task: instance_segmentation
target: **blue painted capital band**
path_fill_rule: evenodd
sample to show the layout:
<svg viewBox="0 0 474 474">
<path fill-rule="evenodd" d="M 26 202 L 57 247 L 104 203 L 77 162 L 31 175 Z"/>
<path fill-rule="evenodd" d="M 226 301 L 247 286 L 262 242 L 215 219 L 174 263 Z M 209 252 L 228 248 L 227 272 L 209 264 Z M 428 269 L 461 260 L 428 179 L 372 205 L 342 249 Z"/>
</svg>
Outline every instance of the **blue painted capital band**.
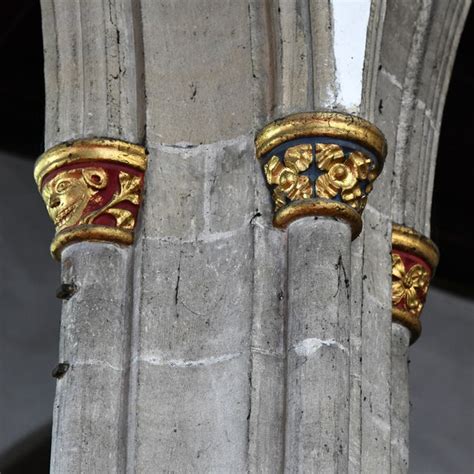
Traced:
<svg viewBox="0 0 474 474">
<path fill-rule="evenodd" d="M 275 208 L 274 224 L 278 227 L 284 227 L 296 218 L 312 215 L 321 215 L 339 217 L 350 221 L 354 233 L 360 233 L 361 221 L 360 216 L 366 204 L 367 198 L 373 187 L 373 183 L 381 171 L 386 148 L 385 141 L 380 131 L 365 120 L 343 114 L 327 113 L 294 115 L 269 125 L 257 136 L 257 155 L 262 164 L 267 183 L 271 190 Z"/>
</svg>

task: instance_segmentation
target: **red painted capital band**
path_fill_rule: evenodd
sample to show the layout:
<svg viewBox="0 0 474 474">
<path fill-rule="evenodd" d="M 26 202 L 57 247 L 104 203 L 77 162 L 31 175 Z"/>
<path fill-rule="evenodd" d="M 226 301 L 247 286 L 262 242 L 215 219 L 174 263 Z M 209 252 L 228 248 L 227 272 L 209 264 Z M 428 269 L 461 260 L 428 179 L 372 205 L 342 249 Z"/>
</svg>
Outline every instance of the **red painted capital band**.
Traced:
<svg viewBox="0 0 474 474">
<path fill-rule="evenodd" d="M 412 229 L 397 225 L 393 225 L 392 236 L 392 315 L 394 321 L 407 327 L 411 331 L 413 343 L 419 336 L 421 331 L 420 315 L 424 305 L 431 280 L 439 260 L 439 253 L 435 244 L 430 240 Z"/>
<path fill-rule="evenodd" d="M 133 233 L 137 220 L 141 200 L 146 162 L 145 151 L 143 147 L 115 140 L 101 139 L 77 141 L 59 145 L 49 150 L 39 158 L 35 167 L 35 178 L 51 218 L 56 228 L 56 234 L 51 246 L 52 254 L 59 259 L 62 248 L 67 244 L 83 240 L 108 241 L 124 244 L 133 243 Z"/>
</svg>

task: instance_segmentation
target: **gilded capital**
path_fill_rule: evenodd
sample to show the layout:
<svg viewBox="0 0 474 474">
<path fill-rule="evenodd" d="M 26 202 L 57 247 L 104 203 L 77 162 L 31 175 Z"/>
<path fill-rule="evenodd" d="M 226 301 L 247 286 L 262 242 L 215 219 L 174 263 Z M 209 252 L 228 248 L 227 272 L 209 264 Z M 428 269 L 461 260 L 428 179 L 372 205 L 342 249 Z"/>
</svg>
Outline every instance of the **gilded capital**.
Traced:
<svg viewBox="0 0 474 474">
<path fill-rule="evenodd" d="M 273 222 L 275 227 L 284 228 L 297 218 L 309 216 L 330 216 L 346 220 L 351 225 L 353 238 L 357 237 L 362 227 L 361 215 L 374 182 L 381 171 L 386 153 L 386 141 L 380 130 L 369 122 L 358 117 L 346 114 L 330 112 L 316 112 L 291 115 L 269 124 L 256 135 L 256 155 L 262 164 L 265 177 L 272 194 L 275 212 Z"/>
<path fill-rule="evenodd" d="M 415 342 L 421 332 L 420 315 L 424 305 L 430 282 L 434 274 L 439 260 L 439 252 L 437 246 L 428 238 L 410 228 L 395 224 L 392 228 L 392 320 L 405 326 L 411 331 L 411 343 Z"/>
<path fill-rule="evenodd" d="M 48 150 L 39 157 L 35 165 L 34 176 L 50 217 L 55 225 L 56 233 L 51 245 L 51 253 L 56 259 L 60 259 L 62 249 L 68 244 L 81 241 L 106 241 L 124 244 L 131 244 L 141 201 L 144 176 L 147 161 L 144 147 L 118 140 L 108 139 L 85 139 L 60 144 Z"/>
</svg>

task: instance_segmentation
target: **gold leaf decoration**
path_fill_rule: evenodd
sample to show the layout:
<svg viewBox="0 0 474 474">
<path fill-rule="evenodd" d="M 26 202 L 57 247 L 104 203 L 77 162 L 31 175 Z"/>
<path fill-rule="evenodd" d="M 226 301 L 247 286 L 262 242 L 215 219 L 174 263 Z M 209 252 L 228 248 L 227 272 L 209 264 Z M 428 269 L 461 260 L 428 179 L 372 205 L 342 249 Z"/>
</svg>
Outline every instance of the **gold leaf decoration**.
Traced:
<svg viewBox="0 0 474 474">
<path fill-rule="evenodd" d="M 360 213 L 365 207 L 368 195 L 372 189 L 372 184 L 377 176 L 377 171 L 373 162 L 367 155 L 359 151 L 351 151 L 347 157 L 341 145 L 330 143 L 318 143 L 314 146 L 308 143 L 289 147 L 286 151 L 282 161 L 279 156 L 273 155 L 264 166 L 264 173 L 268 184 L 273 185 L 273 199 L 277 210 L 286 205 L 289 201 L 302 200 L 312 198 L 315 192 L 317 197 L 328 199 L 332 199 L 339 195 L 341 200 Z M 308 170 L 313 160 L 313 150 L 315 153 L 316 165 L 323 173 L 314 181 L 302 173 Z"/>
<path fill-rule="evenodd" d="M 395 305 L 404 304 L 409 312 L 418 317 L 422 310 L 429 283 L 429 275 L 427 270 L 420 264 L 415 264 L 407 271 L 403 262 L 400 256 L 394 253 L 392 256 L 392 303 Z"/>
<path fill-rule="evenodd" d="M 108 177 L 106 172 L 103 168 L 89 167 L 81 169 L 74 169 L 60 172 L 52 179 L 46 183 L 42 191 L 42 195 L 47 207 L 48 212 L 56 227 L 57 232 L 66 228 L 83 223 L 83 214 L 89 202 L 93 199 L 99 191 L 107 186 L 108 182 Z"/>
<path fill-rule="evenodd" d="M 277 156 L 272 156 L 264 167 L 264 172 L 268 183 L 276 186 L 273 193 L 273 198 L 277 210 L 285 205 L 288 199 L 292 200 L 306 199 L 312 197 L 313 191 L 310 179 L 306 176 L 301 176 L 300 173 L 306 171 L 309 167 L 313 159 L 312 148 L 311 144 L 303 144 L 288 148 L 285 153 L 284 158 L 284 165 Z"/>
<path fill-rule="evenodd" d="M 132 213 L 129 210 L 116 208 L 112 208 L 105 211 L 115 217 L 116 221 L 117 227 L 128 230 L 132 230 L 135 224 L 135 220 Z"/>
<path fill-rule="evenodd" d="M 120 170 L 119 177 L 120 189 L 120 195 L 122 196 L 122 200 L 128 200 L 134 204 L 138 206 L 140 199 L 140 178 L 136 176 L 131 175 Z"/>
<path fill-rule="evenodd" d="M 372 190 L 372 183 L 375 179 L 377 175 L 373 168 L 371 160 L 364 154 L 358 151 L 350 152 L 348 159 L 345 158 L 343 150 L 339 145 L 333 144 L 316 144 L 316 162 L 319 169 L 326 172 L 316 179 L 316 193 L 319 197 L 330 199 L 341 193 L 341 199 L 360 213 L 364 208 L 367 200 L 368 193 Z M 363 192 L 359 181 L 369 180 L 364 192 Z"/>
<path fill-rule="evenodd" d="M 127 210 L 114 207 L 127 200 L 135 205 L 140 205 L 140 191 L 141 181 L 139 177 L 130 174 L 120 170 L 119 177 L 119 182 L 120 188 L 106 205 L 90 214 L 83 219 L 84 223 L 92 223 L 94 219 L 103 214 L 106 213 L 113 215 L 116 219 L 117 227 L 129 230 L 133 229 L 135 224 L 135 220 L 132 213 Z"/>
</svg>

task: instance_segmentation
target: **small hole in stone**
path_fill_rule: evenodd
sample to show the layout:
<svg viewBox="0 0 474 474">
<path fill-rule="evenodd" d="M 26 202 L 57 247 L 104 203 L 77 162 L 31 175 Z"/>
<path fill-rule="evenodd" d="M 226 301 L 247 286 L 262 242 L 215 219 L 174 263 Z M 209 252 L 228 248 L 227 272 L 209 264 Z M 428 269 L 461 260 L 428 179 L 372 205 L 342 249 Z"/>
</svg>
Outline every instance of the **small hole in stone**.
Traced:
<svg viewBox="0 0 474 474">
<path fill-rule="evenodd" d="M 52 376 L 57 379 L 58 379 L 62 378 L 69 369 L 70 365 L 69 363 L 65 362 L 64 363 L 60 363 L 54 368 L 52 372 Z"/>
<path fill-rule="evenodd" d="M 58 299 L 67 300 L 72 297 L 75 292 L 77 291 L 77 286 L 73 283 L 62 283 L 59 287 L 56 292 L 56 296 Z"/>
</svg>

